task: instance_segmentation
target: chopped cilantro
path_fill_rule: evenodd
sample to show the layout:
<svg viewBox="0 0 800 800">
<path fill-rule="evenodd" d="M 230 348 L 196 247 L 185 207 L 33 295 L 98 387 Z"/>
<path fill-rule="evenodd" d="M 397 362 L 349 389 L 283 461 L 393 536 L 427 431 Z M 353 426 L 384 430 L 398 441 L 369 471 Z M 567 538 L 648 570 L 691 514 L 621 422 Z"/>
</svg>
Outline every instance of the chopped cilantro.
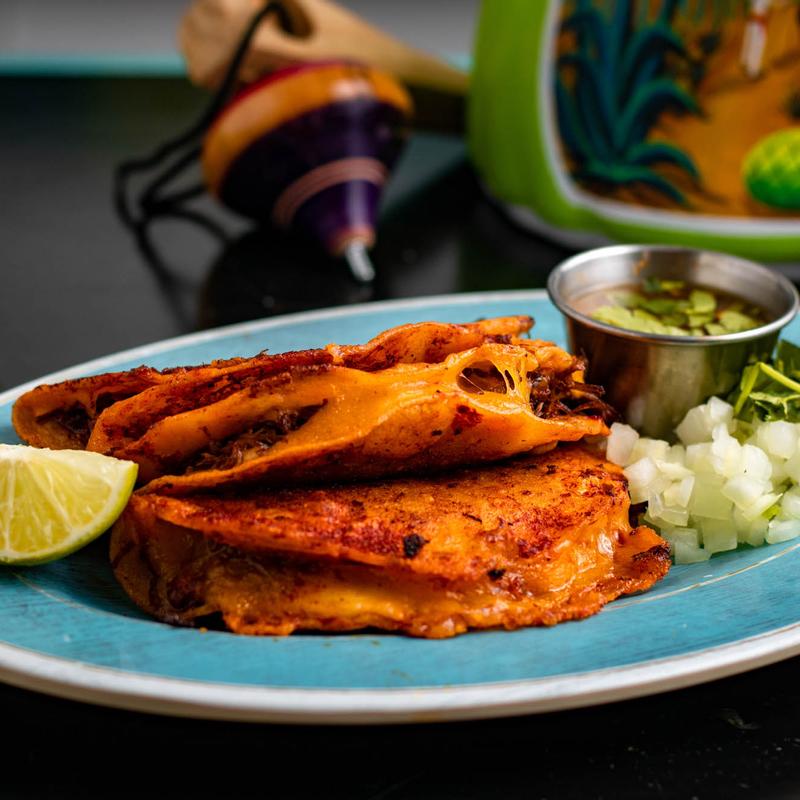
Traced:
<svg viewBox="0 0 800 800">
<path fill-rule="evenodd" d="M 800 347 L 782 339 L 778 345 L 774 359 L 770 361 L 760 361 L 746 367 L 742 374 L 739 385 L 730 398 L 734 406 L 734 412 L 737 417 L 747 420 L 759 419 L 766 421 L 786 420 L 790 422 L 800 422 Z"/>
</svg>

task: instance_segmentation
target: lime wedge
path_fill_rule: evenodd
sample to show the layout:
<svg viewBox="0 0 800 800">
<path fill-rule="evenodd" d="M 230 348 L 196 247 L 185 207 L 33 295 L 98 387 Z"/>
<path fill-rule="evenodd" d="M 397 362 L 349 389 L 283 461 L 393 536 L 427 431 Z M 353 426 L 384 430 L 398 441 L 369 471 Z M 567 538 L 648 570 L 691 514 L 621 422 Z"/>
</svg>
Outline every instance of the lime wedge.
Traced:
<svg viewBox="0 0 800 800">
<path fill-rule="evenodd" d="M 93 540 L 109 528 L 122 512 L 133 490 L 138 470 L 137 464 L 85 451 L 59 450 L 0 444 L 0 563 L 26 565 L 41 563 L 65 556 Z"/>
</svg>

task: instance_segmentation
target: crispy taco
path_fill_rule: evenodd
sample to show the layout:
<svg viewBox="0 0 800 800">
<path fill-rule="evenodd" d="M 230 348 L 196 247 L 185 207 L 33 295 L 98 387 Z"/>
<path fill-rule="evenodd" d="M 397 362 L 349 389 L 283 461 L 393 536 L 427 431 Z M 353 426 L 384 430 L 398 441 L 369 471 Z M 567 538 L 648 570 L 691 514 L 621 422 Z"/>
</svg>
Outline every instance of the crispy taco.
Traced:
<svg viewBox="0 0 800 800">
<path fill-rule="evenodd" d="M 344 631 L 370 627 L 433 638 L 447 637 L 475 628 L 548 625 L 589 616 L 620 595 L 645 590 L 665 575 L 671 562 L 667 543 L 647 527 L 630 528 L 627 486 L 621 469 L 577 445 L 477 468 L 464 468 L 426 477 L 403 477 L 368 483 L 214 493 L 180 497 L 152 492 L 137 492 L 112 532 L 111 559 L 117 579 L 138 606 L 161 620 L 182 625 L 220 625 L 237 633 L 277 635 L 300 630 Z"/>
<path fill-rule="evenodd" d="M 506 317 L 469 324 L 423 323 L 393 328 L 361 346 L 338 346 L 235 361 L 169 373 L 146 374 L 152 384 L 123 398 L 130 372 L 111 380 L 103 376 L 33 390 L 16 401 L 13 420 L 23 440 L 58 447 L 60 426 L 83 413 L 88 434 L 83 445 L 88 449 L 139 463 L 141 480 L 154 492 L 181 494 L 239 484 L 278 484 L 379 477 L 407 472 L 430 471 L 467 463 L 480 463 L 607 432 L 604 418 L 611 411 L 600 399 L 601 389 L 583 384 L 583 361 L 550 343 L 522 338 L 533 322 L 529 317 Z M 97 390 L 85 391 L 101 382 L 107 395 L 117 380 L 120 386 L 116 401 L 99 411 Z"/>
</svg>

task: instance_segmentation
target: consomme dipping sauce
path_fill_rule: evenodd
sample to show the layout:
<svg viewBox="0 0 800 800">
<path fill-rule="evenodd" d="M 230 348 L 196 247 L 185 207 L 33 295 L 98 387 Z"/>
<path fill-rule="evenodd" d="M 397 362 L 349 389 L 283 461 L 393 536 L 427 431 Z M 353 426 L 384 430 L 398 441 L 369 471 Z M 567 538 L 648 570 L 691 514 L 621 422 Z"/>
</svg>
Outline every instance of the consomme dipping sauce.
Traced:
<svg viewBox="0 0 800 800">
<path fill-rule="evenodd" d="M 793 319 L 800 303 L 797 291 L 785 276 L 758 263 L 723 253 L 671 245 L 633 245 L 611 245 L 575 255 L 555 268 L 548 279 L 548 292 L 554 304 L 564 314 L 570 350 L 583 353 L 587 359 L 586 382 L 606 387 L 605 399 L 644 436 L 668 440 L 688 410 L 715 395 L 725 397 L 740 380 L 743 368 L 753 360 L 763 360 L 771 354 L 781 329 Z M 612 325 L 592 317 L 606 305 L 618 309 Z M 646 323 L 640 327 L 633 319 Z"/>
<path fill-rule="evenodd" d="M 647 277 L 637 285 L 632 284 L 600 289 L 584 294 L 571 302 L 576 310 L 608 325 L 638 332 L 679 336 L 715 336 L 755 329 L 770 321 L 770 317 L 764 309 L 736 295 L 682 280 Z"/>
</svg>

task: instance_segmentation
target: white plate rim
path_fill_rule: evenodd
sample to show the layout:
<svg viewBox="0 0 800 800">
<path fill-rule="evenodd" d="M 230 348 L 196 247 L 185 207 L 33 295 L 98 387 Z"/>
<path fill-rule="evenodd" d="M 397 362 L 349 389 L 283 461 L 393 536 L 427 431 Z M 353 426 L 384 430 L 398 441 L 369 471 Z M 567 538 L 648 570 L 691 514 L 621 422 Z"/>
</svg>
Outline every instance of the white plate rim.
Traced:
<svg viewBox="0 0 800 800">
<path fill-rule="evenodd" d="M 546 678 L 449 687 L 374 689 L 305 689 L 244 686 L 161 677 L 95 666 L 30 651 L 0 642 L 0 679 L 15 686 L 65 698 L 117 708 L 166 715 L 243 722 L 322 724 L 375 724 L 436 722 L 505 717 L 570 709 L 630 699 L 691 686 L 754 669 L 800 654 L 800 621 L 772 632 L 694 653 L 653 660 L 640 664 Z"/>
</svg>

